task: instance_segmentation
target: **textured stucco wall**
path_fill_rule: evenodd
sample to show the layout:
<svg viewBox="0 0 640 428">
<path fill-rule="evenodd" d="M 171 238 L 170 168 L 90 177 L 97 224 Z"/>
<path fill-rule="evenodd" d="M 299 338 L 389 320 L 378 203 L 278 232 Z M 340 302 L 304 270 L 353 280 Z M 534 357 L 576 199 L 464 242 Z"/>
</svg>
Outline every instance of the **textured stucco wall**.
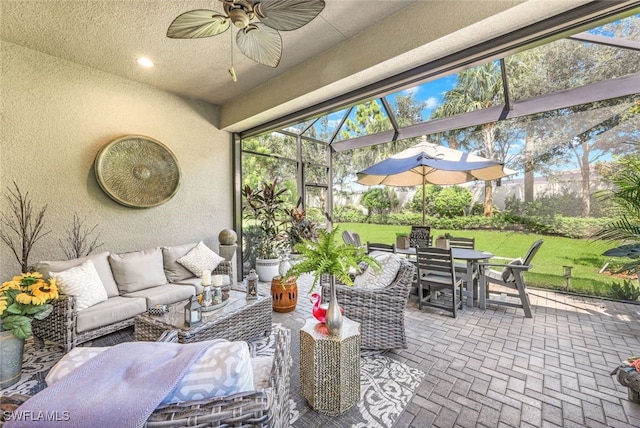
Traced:
<svg viewBox="0 0 640 428">
<path fill-rule="evenodd" d="M 75 211 L 89 226 L 98 224 L 104 251 L 123 252 L 163 245 L 178 244 L 201 240 L 216 249 L 219 230 L 232 227 L 232 146 L 230 134 L 218 129 L 219 109 L 209 104 L 188 100 L 150 87 L 2 41 L 0 45 L 0 178 L 3 196 L 0 205 L 3 214 L 10 214 L 5 192 L 14 180 L 23 192 L 28 191 L 37 207 L 47 204 L 45 230 L 52 231 L 35 245 L 29 261 L 34 265 L 38 260 L 65 258 L 58 241 L 64 240 Z M 139 134 L 151 137 L 165 144 L 177 157 L 183 175 L 178 193 L 167 203 L 151 209 L 132 209 L 118 204 L 103 192 L 95 178 L 93 164 L 96 155 L 101 147 L 116 138 L 128 134 Z M 19 272 L 20 266 L 7 246 L 0 243 L 0 282 Z"/>
</svg>

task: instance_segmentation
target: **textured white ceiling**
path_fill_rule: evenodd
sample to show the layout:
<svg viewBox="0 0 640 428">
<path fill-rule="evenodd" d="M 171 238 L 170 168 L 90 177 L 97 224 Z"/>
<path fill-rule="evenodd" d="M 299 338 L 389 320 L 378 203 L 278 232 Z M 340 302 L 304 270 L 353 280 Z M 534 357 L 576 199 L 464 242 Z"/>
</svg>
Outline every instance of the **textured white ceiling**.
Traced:
<svg viewBox="0 0 640 428">
<path fill-rule="evenodd" d="M 200 99 L 220 105 L 241 93 L 282 73 L 354 35 L 383 18 L 415 0 L 385 1 L 329 0 L 322 14 L 307 25 L 295 31 L 281 32 L 283 43 L 283 53 L 280 65 L 275 69 L 263 66 L 247 59 L 234 47 L 234 67 L 238 75 L 238 82 L 232 84 L 227 70 L 231 60 L 231 31 L 210 38 L 195 40 L 179 40 L 166 38 L 167 28 L 174 18 L 185 11 L 196 9 L 209 9 L 222 11 L 222 3 L 215 0 L 179 1 L 156 0 L 148 1 L 116 0 L 104 1 L 75 1 L 67 0 L 21 1 L 1 0 L 1 36 L 4 40 L 97 69 L 162 88 L 191 98 Z M 151 69 L 140 68 L 134 61 L 138 56 L 149 56 L 157 65 Z"/>
<path fill-rule="evenodd" d="M 26 1 L 0 0 L 0 38 L 47 54 L 153 86 L 184 96 L 222 106 L 223 128 L 235 130 L 254 125 L 294 109 L 412 67 L 444 49 L 451 51 L 474 43 L 476 39 L 506 32 L 515 25 L 524 25 L 586 2 L 582 0 L 328 0 L 322 14 L 301 29 L 282 33 L 283 55 L 279 66 L 274 69 L 257 64 L 245 57 L 234 47 L 233 62 L 239 81 L 232 82 L 227 71 L 231 61 L 231 38 L 229 32 L 206 39 L 190 40 L 170 39 L 166 37 L 167 27 L 177 15 L 192 9 L 223 9 L 217 0 L 190 0 L 180 1 L 158 0 L 30 0 Z M 451 34 L 502 12 L 504 16 L 499 20 L 468 33 Z M 145 55 L 155 62 L 155 68 L 147 69 L 137 66 L 135 59 Z M 430 42 L 437 42 L 439 51 L 427 49 Z M 519 19 L 510 19 L 508 12 Z"/>
</svg>

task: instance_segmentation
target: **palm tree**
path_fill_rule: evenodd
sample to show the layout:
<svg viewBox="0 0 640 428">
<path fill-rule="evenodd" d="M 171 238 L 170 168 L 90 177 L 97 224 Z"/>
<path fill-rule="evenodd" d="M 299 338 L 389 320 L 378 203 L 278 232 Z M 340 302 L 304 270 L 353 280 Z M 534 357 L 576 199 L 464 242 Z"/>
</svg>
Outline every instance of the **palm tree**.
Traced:
<svg viewBox="0 0 640 428">
<path fill-rule="evenodd" d="M 611 200 L 619 210 L 620 216 L 606 225 L 594 235 L 596 239 L 618 242 L 623 244 L 604 253 L 606 256 L 631 257 L 633 260 L 622 267 L 619 271 L 637 271 L 640 281 L 640 156 L 628 157 L 622 162 L 623 168 L 613 174 L 611 181 L 614 186 L 614 189 L 600 193 L 599 198 Z"/>
<path fill-rule="evenodd" d="M 499 67 L 495 61 L 466 70 L 458 74 L 458 82 L 454 88 L 445 93 L 443 103 L 432 115 L 433 118 L 449 117 L 454 115 L 487 108 L 504 102 L 502 80 Z M 482 138 L 482 156 L 492 159 L 495 155 L 495 143 L 498 125 L 494 122 L 480 125 Z M 488 216 L 492 215 L 493 197 L 493 186 L 491 181 L 485 181 L 484 215 Z"/>
</svg>

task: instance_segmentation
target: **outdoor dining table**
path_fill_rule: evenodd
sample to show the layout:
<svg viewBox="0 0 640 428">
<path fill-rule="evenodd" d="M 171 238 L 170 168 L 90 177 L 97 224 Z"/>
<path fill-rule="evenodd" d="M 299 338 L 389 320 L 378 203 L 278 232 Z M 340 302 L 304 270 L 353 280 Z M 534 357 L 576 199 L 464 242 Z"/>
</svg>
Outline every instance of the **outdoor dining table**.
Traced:
<svg viewBox="0 0 640 428">
<path fill-rule="evenodd" d="M 466 261 L 466 277 L 467 277 L 465 294 L 467 297 L 467 306 L 472 307 L 478 295 L 478 277 L 479 273 L 477 267 L 477 263 L 487 261 L 495 255 L 489 252 L 472 249 L 460 248 L 452 248 L 452 256 L 454 259 Z M 396 248 L 396 253 L 411 256 L 416 256 L 416 247 L 410 247 L 405 249 Z"/>
</svg>

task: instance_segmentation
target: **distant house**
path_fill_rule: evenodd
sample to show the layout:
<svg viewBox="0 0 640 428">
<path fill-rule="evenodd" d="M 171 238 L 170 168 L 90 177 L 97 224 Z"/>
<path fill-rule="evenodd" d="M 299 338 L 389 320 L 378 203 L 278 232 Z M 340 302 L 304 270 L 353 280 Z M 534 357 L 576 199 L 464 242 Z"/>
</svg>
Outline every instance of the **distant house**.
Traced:
<svg viewBox="0 0 640 428">
<path fill-rule="evenodd" d="M 534 178 L 534 198 L 543 195 L 556 195 L 571 192 L 579 194 L 582 192 L 582 179 L 580 170 L 576 170 L 560 171 L 551 176 L 547 177 L 538 176 Z M 504 209 L 506 198 L 515 196 L 518 200 L 524 200 L 524 178 L 521 177 L 503 179 L 500 186 L 494 186 L 494 205 L 500 209 Z M 480 181 L 468 183 L 463 185 L 467 187 L 471 190 L 473 197 L 473 202 L 482 202 L 484 199 L 484 183 Z M 591 193 L 604 189 L 600 175 L 592 172 L 591 177 Z"/>
</svg>

